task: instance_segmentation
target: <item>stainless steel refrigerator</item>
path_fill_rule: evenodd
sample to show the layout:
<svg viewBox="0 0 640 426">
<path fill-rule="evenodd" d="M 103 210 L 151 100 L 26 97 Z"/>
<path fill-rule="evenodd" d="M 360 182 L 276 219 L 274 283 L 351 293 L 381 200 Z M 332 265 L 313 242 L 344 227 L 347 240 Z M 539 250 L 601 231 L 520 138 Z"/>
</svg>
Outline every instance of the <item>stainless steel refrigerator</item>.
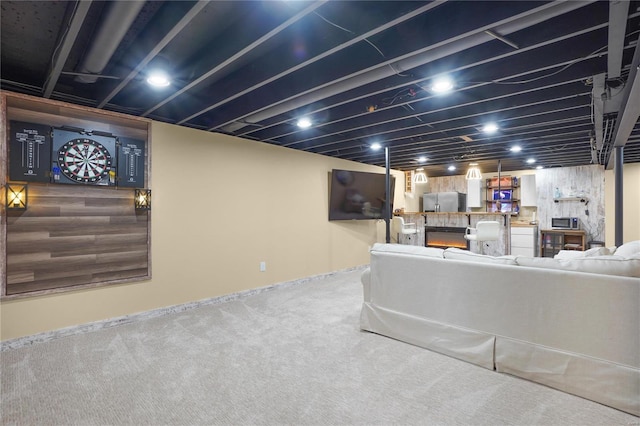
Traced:
<svg viewBox="0 0 640 426">
<path fill-rule="evenodd" d="M 440 192 L 436 193 L 425 193 L 423 196 L 423 212 L 462 212 L 466 211 L 466 194 L 457 192 Z"/>
</svg>

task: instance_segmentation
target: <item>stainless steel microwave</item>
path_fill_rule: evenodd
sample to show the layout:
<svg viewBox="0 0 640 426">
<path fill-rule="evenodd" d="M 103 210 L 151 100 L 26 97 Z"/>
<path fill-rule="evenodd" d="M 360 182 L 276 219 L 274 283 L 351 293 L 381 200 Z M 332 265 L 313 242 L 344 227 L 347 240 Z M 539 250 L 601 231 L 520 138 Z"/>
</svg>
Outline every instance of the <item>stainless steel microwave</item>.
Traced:
<svg viewBox="0 0 640 426">
<path fill-rule="evenodd" d="M 557 217 L 551 219 L 552 228 L 563 229 L 579 229 L 579 219 L 576 217 Z"/>
</svg>

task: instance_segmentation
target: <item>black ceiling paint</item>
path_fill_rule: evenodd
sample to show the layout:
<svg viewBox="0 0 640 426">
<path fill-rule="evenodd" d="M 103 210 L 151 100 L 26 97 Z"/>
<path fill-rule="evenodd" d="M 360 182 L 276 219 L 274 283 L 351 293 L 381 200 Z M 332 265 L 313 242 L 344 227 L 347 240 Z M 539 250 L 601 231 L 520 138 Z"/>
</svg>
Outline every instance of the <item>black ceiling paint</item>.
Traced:
<svg viewBox="0 0 640 426">
<path fill-rule="evenodd" d="M 203 4 L 193 1 L 146 1 L 101 74 L 119 79 L 100 78 L 94 83 L 81 83 L 68 73 L 79 72 L 82 61 L 95 44 L 95 35 L 115 3 L 93 1 L 50 98 L 131 114 L 371 164 L 384 165 L 384 154 L 368 149 L 374 140 L 391 147 L 391 167 L 407 171 L 422 165 L 430 176 L 447 175 L 450 164 L 462 171 L 474 160 L 487 172 L 496 171 L 498 158 L 504 171 L 530 168 L 524 161 L 531 157 L 544 167 L 571 166 L 609 162 L 620 101 L 629 87 L 631 68 L 640 30 L 640 1 L 628 1 L 621 78 L 607 78 L 603 97 L 607 111 L 603 118 L 593 114 L 593 76 L 608 73 L 609 37 L 609 1 L 567 2 L 577 7 L 572 11 L 556 12 L 562 3 L 525 1 L 451 1 L 437 2 L 401 1 L 341 1 L 317 2 L 253 1 L 209 1 L 178 31 L 176 26 Z M 1 1 L 1 88 L 41 96 L 77 5 L 75 1 Z M 161 90 L 149 88 L 145 81 L 146 68 L 118 90 L 121 83 L 164 39 L 165 43 L 151 63 L 164 62 L 173 74 L 172 86 Z M 637 122 L 625 147 L 625 162 L 640 162 L 640 126 Z M 447 72 L 457 83 L 454 92 L 437 96 L 429 89 L 434 77 Z M 592 157 L 592 139 L 598 118 L 607 130 L 604 147 Z M 484 135 L 480 127 L 489 120 L 497 122 L 501 128 L 495 135 Z M 302 131 L 294 123 L 305 114 L 315 125 Z M 516 155 L 508 150 L 516 143 L 524 149 Z M 416 163 L 420 155 L 430 158 L 424 165 Z M 416 54 L 424 60 L 406 65 Z M 548 15 L 531 22 L 531 18 L 547 11 Z M 484 31 L 504 36 L 503 42 Z"/>
</svg>

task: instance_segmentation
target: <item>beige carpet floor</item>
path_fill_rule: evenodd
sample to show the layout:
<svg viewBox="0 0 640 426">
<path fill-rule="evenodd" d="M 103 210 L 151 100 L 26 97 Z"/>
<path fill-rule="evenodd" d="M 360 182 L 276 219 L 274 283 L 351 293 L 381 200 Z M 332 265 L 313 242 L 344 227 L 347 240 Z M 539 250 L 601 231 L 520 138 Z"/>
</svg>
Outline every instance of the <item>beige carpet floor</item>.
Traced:
<svg viewBox="0 0 640 426">
<path fill-rule="evenodd" d="M 501 374 L 404 343 L 358 330 L 362 293 L 358 271 L 351 271 L 285 288 L 279 288 L 231 302 L 201 308 L 1 352 L 1 424 L 10 425 L 406 425 L 639 425 L 640 419 L 608 407 L 508 375 Z"/>
</svg>

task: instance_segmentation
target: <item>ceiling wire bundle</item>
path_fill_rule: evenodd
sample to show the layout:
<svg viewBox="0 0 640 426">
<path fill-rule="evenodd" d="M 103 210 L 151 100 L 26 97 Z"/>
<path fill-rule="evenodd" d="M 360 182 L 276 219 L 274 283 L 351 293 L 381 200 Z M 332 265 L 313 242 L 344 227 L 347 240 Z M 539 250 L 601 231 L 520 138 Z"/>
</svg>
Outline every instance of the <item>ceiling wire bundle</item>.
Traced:
<svg viewBox="0 0 640 426">
<path fill-rule="evenodd" d="M 407 98 L 412 98 L 416 96 L 416 91 L 412 88 L 405 88 L 407 89 L 402 89 L 397 92 L 393 95 L 382 99 L 382 103 L 386 106 L 392 106 L 396 101 L 401 100 Z"/>
<path fill-rule="evenodd" d="M 578 63 L 588 59 L 592 56 L 602 52 L 608 48 L 608 45 L 606 45 L 580 58 L 576 59 L 558 70 L 548 74 L 526 80 L 515 81 L 509 82 L 493 80 L 490 82 L 497 84 L 502 84 L 506 85 L 513 84 L 524 84 L 536 81 L 556 75 L 564 71 L 570 67 Z M 636 34 L 640 33 L 640 30 L 636 30 L 627 35 L 626 34 L 626 38 L 632 37 Z M 603 53 L 604 56 L 608 53 Z"/>
<path fill-rule="evenodd" d="M 616 119 L 615 117 L 611 116 L 605 119 L 605 127 L 603 137 L 603 146 L 600 152 L 599 159 L 599 164 L 605 165 L 609 160 L 612 151 L 614 146 L 613 135 Z"/>
<path fill-rule="evenodd" d="M 333 26 L 341 30 L 356 36 L 356 33 L 333 22 L 328 19 L 316 11 L 312 12 L 324 21 Z M 368 39 L 364 37 L 364 41 L 374 48 L 382 57 L 386 59 L 386 57 L 382 51 L 372 42 Z M 409 77 L 412 75 L 403 74 L 394 68 L 392 64 L 388 64 L 388 65 L 396 75 L 403 77 Z"/>
<path fill-rule="evenodd" d="M 476 159 L 475 155 L 477 150 L 473 149 L 472 149 L 465 145 L 462 145 L 462 146 L 466 152 L 464 154 L 452 156 L 452 159 L 457 162 L 461 162 L 470 160 L 474 160 Z"/>
<path fill-rule="evenodd" d="M 570 67 L 580 62 L 588 59 L 592 56 L 599 53 L 609 47 L 605 45 L 605 46 L 598 49 L 580 58 L 576 59 L 558 70 L 548 74 L 525 80 L 507 82 L 507 81 L 490 80 L 492 83 L 497 84 L 507 85 L 518 84 L 525 84 L 536 81 L 556 75 L 564 71 Z"/>
</svg>

